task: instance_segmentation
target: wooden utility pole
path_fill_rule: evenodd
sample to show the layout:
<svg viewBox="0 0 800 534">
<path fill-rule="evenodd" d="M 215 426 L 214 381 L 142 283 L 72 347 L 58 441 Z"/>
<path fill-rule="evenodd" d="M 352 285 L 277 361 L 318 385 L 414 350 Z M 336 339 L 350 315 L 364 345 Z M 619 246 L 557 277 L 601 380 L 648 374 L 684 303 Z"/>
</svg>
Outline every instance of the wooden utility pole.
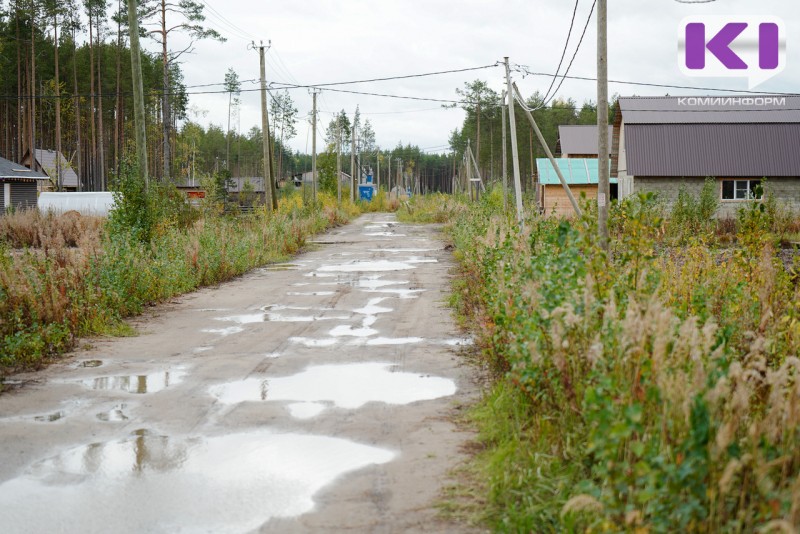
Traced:
<svg viewBox="0 0 800 534">
<path fill-rule="evenodd" d="M 375 179 L 376 193 L 380 192 L 380 165 L 381 155 L 379 150 L 378 153 L 376 157 L 377 165 L 377 170 Z"/>
<path fill-rule="evenodd" d="M 513 92 L 508 57 L 504 57 L 506 75 L 508 102 L 508 115 L 511 137 L 512 159 L 512 163 L 514 175 L 514 181 L 516 201 L 517 223 L 522 224 L 524 215 L 523 210 L 521 184 L 516 128 Z"/>
<path fill-rule="evenodd" d="M 506 113 L 507 111 L 505 106 L 508 95 L 504 89 L 502 98 L 501 115 L 502 137 L 502 181 L 503 203 L 504 212 L 507 210 L 507 153 L 506 120 Z"/>
<path fill-rule="evenodd" d="M 145 188 L 149 187 L 145 117 L 145 112 L 141 63 L 137 9 L 137 0 L 127 0 L 128 10 L 128 19 L 130 31 L 130 45 L 134 100 L 135 132 L 139 176 L 145 184 Z"/>
<path fill-rule="evenodd" d="M 59 66 L 58 28 L 58 15 L 57 12 L 53 14 L 54 36 L 55 81 L 55 124 L 56 146 L 57 155 L 56 156 L 56 190 L 61 191 L 63 186 L 61 158 L 62 149 L 61 138 L 61 112 L 60 89 Z"/>
<path fill-rule="evenodd" d="M 257 46 L 260 56 L 260 78 L 261 92 L 262 126 L 263 162 L 265 178 L 265 191 L 267 194 L 267 202 L 268 210 L 272 211 L 276 209 L 277 199 L 277 192 L 272 174 L 269 125 L 268 116 L 266 79 L 265 68 L 265 48 L 262 41 L 261 45 Z M 256 44 L 252 43 L 251 47 L 256 48 Z"/>
<path fill-rule="evenodd" d="M 352 131 L 351 129 L 351 201 L 355 203 L 356 197 L 356 191 L 358 180 L 355 167 L 356 163 L 355 155 L 356 145 L 356 125 L 354 120 Z"/>
<path fill-rule="evenodd" d="M 570 189 L 559 167 L 536 122 L 532 114 L 524 105 L 522 108 L 528 119 L 534 132 L 542 146 L 562 185 L 569 200 L 577 216 L 581 218 L 582 214 L 579 206 Z M 522 102 L 523 100 L 521 94 L 515 84 L 513 84 L 513 94 Z M 513 95 L 511 100 L 514 100 Z"/>
<path fill-rule="evenodd" d="M 341 128 L 341 118 L 340 114 L 337 118 L 337 157 L 336 161 L 337 167 L 337 173 L 336 177 L 337 183 L 337 200 L 338 204 L 341 204 L 342 197 L 341 184 L 342 169 L 341 154 L 342 143 Z"/>
<path fill-rule="evenodd" d="M 598 128 L 598 195 L 597 199 L 598 205 L 598 229 L 600 245 L 604 250 L 608 251 L 608 206 L 610 202 L 609 168 L 608 161 L 608 104 L 607 51 L 607 0 L 597 0 L 597 106 Z"/>
<path fill-rule="evenodd" d="M 387 194 L 390 199 L 391 189 L 391 165 L 392 155 L 390 151 L 387 159 L 388 159 L 387 185 Z"/>
<path fill-rule="evenodd" d="M 316 148 L 317 128 L 317 97 L 318 91 L 315 87 L 312 91 L 313 106 L 312 109 L 312 203 L 316 204 L 316 192 L 318 179 L 317 168 L 317 152 Z"/>
</svg>

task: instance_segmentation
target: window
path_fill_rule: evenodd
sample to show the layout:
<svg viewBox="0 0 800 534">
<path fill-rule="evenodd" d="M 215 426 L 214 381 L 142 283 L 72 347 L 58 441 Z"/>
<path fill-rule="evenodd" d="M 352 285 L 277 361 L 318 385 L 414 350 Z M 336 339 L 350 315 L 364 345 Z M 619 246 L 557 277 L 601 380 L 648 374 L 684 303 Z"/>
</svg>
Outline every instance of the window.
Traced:
<svg viewBox="0 0 800 534">
<path fill-rule="evenodd" d="M 763 195 L 763 189 L 761 184 L 761 180 L 722 180 L 722 200 L 746 200 L 761 199 Z"/>
</svg>

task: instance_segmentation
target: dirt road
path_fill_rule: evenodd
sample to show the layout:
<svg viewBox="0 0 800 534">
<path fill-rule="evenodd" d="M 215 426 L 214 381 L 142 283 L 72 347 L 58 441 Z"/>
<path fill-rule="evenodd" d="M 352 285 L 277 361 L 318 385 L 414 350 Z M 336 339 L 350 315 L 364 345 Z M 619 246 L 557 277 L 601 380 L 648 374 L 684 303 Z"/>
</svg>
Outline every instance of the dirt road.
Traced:
<svg viewBox="0 0 800 534">
<path fill-rule="evenodd" d="M 316 239 L 310 250 L 288 263 L 260 269 L 230 283 L 189 294 L 137 322 L 138 337 L 92 341 L 92 346 L 43 371 L 20 377 L 27 385 L 0 396 L 0 506 L 3 532 L 415 532 L 464 531 L 461 526 L 439 522 L 434 504 L 451 468 L 461 460 L 460 446 L 471 437 L 452 423 L 452 412 L 476 395 L 471 370 L 456 355 L 462 340 L 444 303 L 452 261 L 435 227 L 398 224 L 392 215 L 374 213 Z"/>
</svg>

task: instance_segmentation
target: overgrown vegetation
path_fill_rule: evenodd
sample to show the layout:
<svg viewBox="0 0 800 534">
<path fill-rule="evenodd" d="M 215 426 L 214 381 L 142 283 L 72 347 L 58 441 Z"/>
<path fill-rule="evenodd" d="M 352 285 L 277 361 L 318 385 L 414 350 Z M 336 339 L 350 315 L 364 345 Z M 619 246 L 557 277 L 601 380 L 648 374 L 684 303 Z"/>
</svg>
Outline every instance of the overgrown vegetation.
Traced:
<svg viewBox="0 0 800 534">
<path fill-rule="evenodd" d="M 348 203 L 337 209 L 335 198 L 321 194 L 316 207 L 304 206 L 298 194 L 281 199 L 278 212 L 270 213 L 262 207 L 251 215 L 232 218 L 209 215 L 202 217 L 170 188 L 154 184 L 147 192 L 133 179 L 134 169 L 124 166 L 122 177 L 117 181 L 119 206 L 107 221 L 71 214 L 59 216 L 43 215 L 35 211 L 15 213 L 0 217 L 0 377 L 11 372 L 39 367 L 47 358 L 69 349 L 78 336 L 119 332 L 123 318 L 139 313 L 147 306 L 202 286 L 222 282 L 263 264 L 281 260 L 298 251 L 310 235 L 346 222 L 361 211 L 358 206 Z"/>
<path fill-rule="evenodd" d="M 500 196 L 496 191 L 468 209 L 428 208 L 427 213 L 449 211 L 453 217 L 450 229 L 461 265 L 454 301 L 473 329 L 484 360 L 497 377 L 491 390 L 473 413 L 484 449 L 475 460 L 476 479 L 487 480 L 488 505 L 484 516 L 493 529 L 506 532 L 615 531 L 660 532 L 793 532 L 800 519 L 800 303 L 795 262 L 786 269 L 774 246 L 786 224 L 772 217 L 769 202 L 748 204 L 732 224 L 735 241 L 719 240 L 703 199 L 681 205 L 665 219 L 654 197 L 645 195 L 621 203 L 613 212 L 614 247 L 608 256 L 596 247 L 593 209 L 587 205 L 585 222 L 531 217 L 522 231 L 501 212 Z M 689 221 L 682 235 L 676 220 Z"/>
</svg>

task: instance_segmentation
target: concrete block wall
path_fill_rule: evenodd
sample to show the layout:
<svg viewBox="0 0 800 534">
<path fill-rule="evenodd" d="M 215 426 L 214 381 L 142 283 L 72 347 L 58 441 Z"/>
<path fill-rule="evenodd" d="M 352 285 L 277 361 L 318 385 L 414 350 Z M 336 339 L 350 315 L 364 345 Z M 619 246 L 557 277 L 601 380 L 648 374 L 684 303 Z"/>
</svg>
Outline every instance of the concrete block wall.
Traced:
<svg viewBox="0 0 800 534">
<path fill-rule="evenodd" d="M 634 193 L 645 192 L 655 192 L 669 211 L 676 200 L 682 186 L 691 195 L 699 196 L 706 178 L 698 177 L 635 177 L 633 187 Z M 800 212 L 800 177 L 774 177 L 766 180 L 766 189 L 774 194 L 779 203 L 787 206 L 796 212 Z M 720 218 L 736 217 L 738 209 L 750 201 L 721 201 L 716 215 Z M 717 193 L 721 198 L 721 182 L 717 180 Z"/>
</svg>

